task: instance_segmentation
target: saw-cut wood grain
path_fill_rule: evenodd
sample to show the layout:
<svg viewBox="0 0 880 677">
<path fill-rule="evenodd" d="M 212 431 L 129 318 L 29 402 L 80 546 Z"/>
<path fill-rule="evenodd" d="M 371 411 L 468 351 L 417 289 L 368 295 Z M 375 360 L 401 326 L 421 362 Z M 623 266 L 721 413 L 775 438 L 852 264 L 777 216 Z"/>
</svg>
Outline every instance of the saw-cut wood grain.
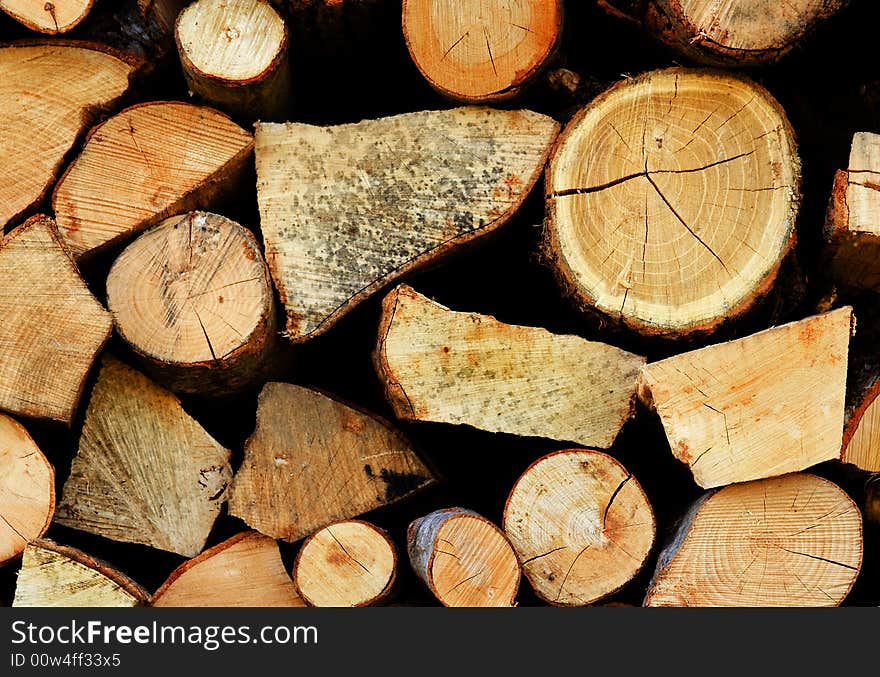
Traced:
<svg viewBox="0 0 880 677">
<path fill-rule="evenodd" d="M 89 371 L 95 358 L 112 332 L 112 318 L 87 288 L 67 250 L 62 244 L 54 222 L 46 216 L 34 216 L 0 240 L 0 408 L 10 412 L 30 417 L 49 419 L 71 424 Z"/>
<path fill-rule="evenodd" d="M 333 522 L 353 517 L 403 498 L 434 483 L 433 475 L 417 456 L 404 436 L 381 419 L 350 407 L 319 392 L 287 383 L 267 383 L 259 396 L 256 429 L 246 443 L 244 462 L 235 477 L 229 496 L 229 512 L 262 533 L 291 542 L 298 540 Z"/>
<path fill-rule="evenodd" d="M 231 481 L 230 454 L 184 411 L 178 399 L 171 393 L 111 356 L 106 356 L 89 403 L 79 446 L 56 513 L 56 523 L 116 540 L 142 544 L 190 557 L 201 552 L 225 498 L 226 490 Z"/>
<path fill-rule="evenodd" d="M 385 299 L 374 363 L 396 415 L 403 419 L 468 425 L 485 430 L 571 441 L 604 448 L 610 446 L 625 422 L 632 416 L 640 368 L 644 365 L 644 358 L 602 343 L 585 340 L 575 336 L 555 335 L 543 329 L 503 324 L 489 316 L 453 311 L 421 295 L 406 285 L 397 286 Z"/>
<path fill-rule="evenodd" d="M 285 570 L 276 540 L 254 532 L 243 532 L 209 549 L 179 566 L 153 596 L 152 607 L 302 607 L 306 604 L 298 595 L 290 578 Z"/>
<path fill-rule="evenodd" d="M 709 488 L 797 471 L 840 456 L 846 388 L 848 351 L 853 319 L 850 306 L 769 329 L 750 336 L 688 352 L 647 365 L 643 371 L 642 395 L 658 412 L 674 455 L 689 466 L 698 485 Z"/>
<path fill-rule="evenodd" d="M 839 605 L 850 591 L 860 571 L 863 553 L 862 517 L 857 507 L 845 492 L 828 480 L 813 475 L 800 473 L 726 487 L 703 496 L 686 515 L 672 541 L 662 552 L 645 600 L 645 606 L 784 606 L 803 607 Z"/>
<path fill-rule="evenodd" d="M 129 578 L 105 562 L 98 560 L 75 548 L 65 546 L 43 539 L 28 545 L 25 550 L 17 581 L 13 607 L 91 607 L 95 608 L 145 606 L 149 600 L 149 593 Z"/>
<path fill-rule="evenodd" d="M 287 332 L 297 342 L 326 331 L 342 314 L 392 280 L 439 257 L 458 244 L 484 235 L 504 224 L 518 208 L 538 178 L 559 126 L 553 119 L 528 111 L 469 107 L 450 110 L 418 112 L 339 126 L 321 127 L 297 123 L 257 123 L 255 139 L 258 199 L 267 260 L 287 314 Z"/>
<path fill-rule="evenodd" d="M 100 110 L 108 109 L 128 88 L 132 67 L 97 46 L 60 42 L 48 44 L 14 44 L 0 47 L 0 159 L 0 229 L 41 201 L 56 178 L 65 155 Z"/>
<path fill-rule="evenodd" d="M 82 152 L 68 168 L 53 192 L 53 204 L 59 228 L 67 244 L 78 258 L 117 243 L 174 214 L 207 207 L 224 191 L 234 189 L 252 149 L 252 136 L 221 113 L 212 109 L 179 102 L 150 102 L 129 107 L 91 130 Z"/>
<path fill-rule="evenodd" d="M 46 34 L 60 34 L 71 30 L 84 20 L 91 10 L 95 0 L 0 0 L 0 9 L 31 30 Z"/>
<path fill-rule="evenodd" d="M 538 596 L 551 604 L 559 606 L 580 606 L 590 604 L 619 590 L 641 571 L 653 546 L 656 528 L 653 510 L 638 481 L 616 459 L 595 450 L 576 449 L 557 452 L 539 459 L 526 470 L 513 487 L 505 506 L 503 524 L 506 533 L 516 551 L 525 574 Z"/>
</svg>

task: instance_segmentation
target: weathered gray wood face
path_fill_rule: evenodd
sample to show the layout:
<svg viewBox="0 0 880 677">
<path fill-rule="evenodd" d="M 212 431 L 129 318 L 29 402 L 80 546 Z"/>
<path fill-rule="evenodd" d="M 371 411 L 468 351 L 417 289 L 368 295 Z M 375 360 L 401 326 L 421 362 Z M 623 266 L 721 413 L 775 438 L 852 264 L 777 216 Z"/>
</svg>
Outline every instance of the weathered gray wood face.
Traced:
<svg viewBox="0 0 880 677">
<path fill-rule="evenodd" d="M 292 340 L 302 340 L 327 329 L 337 317 L 393 279 L 445 253 L 456 244 L 478 237 L 503 224 L 518 208 L 537 179 L 559 127 L 553 119 L 528 111 L 506 111 L 472 107 L 443 111 L 420 112 L 335 127 L 319 127 L 297 123 L 256 125 L 256 155 L 259 207 L 268 263 L 287 312 L 287 330 Z"/>
</svg>

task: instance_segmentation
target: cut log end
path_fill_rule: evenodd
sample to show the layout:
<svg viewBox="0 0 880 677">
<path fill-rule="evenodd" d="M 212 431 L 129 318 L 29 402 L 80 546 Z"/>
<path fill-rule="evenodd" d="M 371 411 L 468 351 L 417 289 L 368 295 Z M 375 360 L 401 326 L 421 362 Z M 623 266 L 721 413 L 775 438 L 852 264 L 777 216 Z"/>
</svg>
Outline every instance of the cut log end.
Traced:
<svg viewBox="0 0 880 677">
<path fill-rule="evenodd" d="M 42 536 L 48 528 L 53 516 L 55 507 L 54 469 L 34 442 L 24 427 L 8 416 L 0 414 L 0 565 L 20 555 L 28 544 Z"/>
<path fill-rule="evenodd" d="M 84 20 L 92 8 L 95 0 L 0 0 L 0 9 L 31 30 L 50 35 L 64 33 L 71 30 Z"/>
<path fill-rule="evenodd" d="M 853 465 L 864 471 L 875 473 L 880 472 L 880 398 L 880 381 L 876 381 L 863 396 L 859 404 L 855 407 L 844 428 L 841 460 L 845 463 Z"/>
<path fill-rule="evenodd" d="M 497 0 L 406 0 L 403 4 L 403 30 L 410 53 L 418 69 L 437 90 L 453 99 L 474 102 L 503 100 L 515 96 L 553 55 L 561 34 L 562 4 L 556 0 L 526 0 L 515 3 Z"/>
<path fill-rule="evenodd" d="M 656 524 L 652 508 L 639 483 L 622 465 L 610 456 L 594 450 L 567 450 L 545 456 L 529 467 L 513 487 L 504 510 L 504 528 L 516 551 L 526 576 L 539 597 L 556 606 L 580 606 L 590 604 L 619 590 L 638 574 L 644 565 L 655 539 Z"/>
<path fill-rule="evenodd" d="M 325 607 L 362 607 L 376 604 L 388 597 L 396 578 L 397 554 L 395 546 L 384 532 L 373 525 L 360 521 L 344 521 L 328 525 L 311 536 L 304 542 L 293 567 L 293 580 L 300 595 L 310 606 Z"/>
<path fill-rule="evenodd" d="M 274 303 L 271 281 L 257 241 L 251 233 L 237 224 L 217 214 L 194 212 L 168 219 L 141 236 L 124 250 L 111 269 L 107 283 L 108 304 L 119 333 L 144 361 L 155 378 L 175 391 L 204 394 L 220 393 L 247 386 L 263 374 L 276 337 Z"/>
<path fill-rule="evenodd" d="M 478 514 L 458 507 L 436 511 L 411 523 L 407 534 L 409 557 L 414 571 L 443 605 L 449 607 L 514 607 L 521 577 L 519 564 L 510 543 L 500 529 Z"/>
<path fill-rule="evenodd" d="M 670 546 L 662 553 L 645 601 L 645 606 L 837 606 L 846 598 L 860 570 L 862 559 L 862 522 L 859 510 L 846 493 L 827 480 L 808 474 L 793 474 L 780 477 L 726 487 L 702 499 L 684 521 Z"/>
<path fill-rule="evenodd" d="M 598 309 L 610 319 L 648 334 L 680 335 L 696 331 L 709 331 L 746 310 L 770 288 L 781 262 L 794 245 L 796 216 L 799 206 L 800 165 L 792 130 L 781 108 L 764 89 L 745 79 L 715 72 L 673 69 L 649 73 L 615 86 L 586 107 L 564 130 L 547 170 L 548 220 L 545 243 L 546 255 L 563 288 L 582 306 Z"/>
</svg>

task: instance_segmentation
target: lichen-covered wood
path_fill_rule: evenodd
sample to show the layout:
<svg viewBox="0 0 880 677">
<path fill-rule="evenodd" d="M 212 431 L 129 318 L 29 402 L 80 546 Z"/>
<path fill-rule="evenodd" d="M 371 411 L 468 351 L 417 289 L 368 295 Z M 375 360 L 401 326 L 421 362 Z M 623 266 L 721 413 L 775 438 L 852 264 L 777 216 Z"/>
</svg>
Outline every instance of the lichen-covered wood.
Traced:
<svg viewBox="0 0 880 677">
<path fill-rule="evenodd" d="M 545 254 L 564 292 L 584 309 L 596 309 L 613 321 L 647 334 L 681 335 L 697 331 L 710 331 L 743 313 L 771 288 L 780 265 L 795 243 L 795 223 L 800 201 L 800 163 L 791 127 L 781 107 L 766 90 L 745 78 L 716 72 L 673 68 L 622 81 L 592 101 L 567 125 L 551 158 L 546 180 L 547 202 Z"/>
<path fill-rule="evenodd" d="M 63 244 L 53 221 L 46 216 L 36 216 L 0 239 L 0 354 L 0 409 L 25 416 L 55 420 L 69 425 L 73 418 L 89 371 L 95 358 L 109 337 L 112 329 L 112 317 L 92 295 Z"/>
<path fill-rule="evenodd" d="M 277 543 L 273 539 L 254 532 L 243 532 L 207 550 L 196 557 L 185 562 L 173 572 L 152 598 L 152 607 L 302 607 L 306 604 L 298 595 L 293 584 L 284 567 Z"/>
<path fill-rule="evenodd" d="M 505 505 L 503 527 L 518 556 L 524 572 L 538 596 L 551 604 L 559 606 L 580 606 L 590 604 L 619 590 L 641 571 L 653 546 L 656 530 L 653 510 L 637 479 L 612 457 L 594 450 L 574 449 L 550 454 L 533 463 L 516 482 Z"/>
<path fill-rule="evenodd" d="M 540 328 L 506 325 L 488 316 L 453 311 L 421 295 L 406 285 L 400 285 L 385 298 L 374 363 L 397 417 L 404 419 L 469 425 L 489 431 L 573 441 L 602 448 L 610 446 L 625 422 L 632 416 L 640 367 L 644 366 L 644 358 L 602 343 L 587 341 L 576 336 L 556 335 Z"/>
<path fill-rule="evenodd" d="M 229 462 L 231 455 L 185 412 L 175 396 L 113 357 L 106 356 L 89 403 L 78 449 L 56 513 L 56 522 L 115 540 L 143 544 L 189 557 L 195 556 L 203 549 L 209 533 L 225 499 L 232 472 Z"/>
<path fill-rule="evenodd" d="M 68 168 L 53 192 L 53 204 L 59 228 L 67 244 L 78 258 L 116 244 L 173 214 L 208 207 L 224 191 L 233 188 L 252 150 L 252 136 L 223 114 L 210 108 L 178 102 L 152 102 L 132 106 L 92 129 L 81 153 Z"/>
<path fill-rule="evenodd" d="M 267 383 L 259 396 L 256 429 L 245 445 L 245 458 L 235 477 L 229 496 L 229 511 L 263 534 L 292 542 L 298 540 L 335 521 L 348 519 L 403 498 L 434 483 L 433 474 L 420 460 L 404 436 L 381 419 L 350 407 L 319 392 L 287 383 Z"/>
<path fill-rule="evenodd" d="M 662 552 L 645 600 L 645 606 L 802 606 L 838 606 L 850 591 L 861 569 L 863 551 L 862 518 L 857 507 L 845 492 L 828 480 L 809 474 L 791 474 L 785 476 L 730 486 L 703 496 L 684 517 L 672 541 Z"/>
<path fill-rule="evenodd" d="M 287 333 L 296 342 L 326 331 L 342 314 L 392 280 L 445 254 L 456 245 L 487 234 L 505 223 L 521 204 L 538 177 L 559 127 L 551 118 L 528 111 L 468 107 L 442 111 L 419 112 L 327 128 L 297 123 L 257 123 L 255 138 L 258 198 L 267 260 L 287 314 Z"/>
<path fill-rule="evenodd" d="M 0 9 L 31 30 L 46 34 L 55 34 L 64 33 L 71 30 L 84 20 L 94 4 L 95 0 L 54 0 L 50 2 L 46 0 L 0 0 Z"/>
<path fill-rule="evenodd" d="M 25 548 L 21 569 L 18 574 L 13 607 L 126 607 L 145 606 L 149 600 L 149 593 L 129 578 L 105 562 L 98 560 L 75 548 L 60 545 L 48 540 L 38 540 Z"/>
<path fill-rule="evenodd" d="M 16 44 L 0 47 L 0 188 L 0 229 L 42 200 L 56 178 L 65 155 L 98 112 L 108 108 L 128 89 L 132 66 L 96 46 L 58 42 L 42 44 Z"/>
<path fill-rule="evenodd" d="M 688 352 L 647 365 L 643 371 L 642 395 L 658 412 L 674 455 L 689 466 L 699 486 L 709 488 L 802 470 L 822 461 L 839 458 L 844 420 L 848 352 L 853 318 L 850 306 L 770 329 L 746 337 Z"/>
</svg>

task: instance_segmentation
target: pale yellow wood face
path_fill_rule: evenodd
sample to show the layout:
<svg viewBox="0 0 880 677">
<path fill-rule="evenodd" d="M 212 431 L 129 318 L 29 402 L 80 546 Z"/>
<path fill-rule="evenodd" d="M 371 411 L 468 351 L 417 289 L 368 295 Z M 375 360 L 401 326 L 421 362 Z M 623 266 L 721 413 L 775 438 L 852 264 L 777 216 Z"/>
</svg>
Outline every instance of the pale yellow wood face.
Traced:
<svg viewBox="0 0 880 677">
<path fill-rule="evenodd" d="M 95 0 L 53 0 L 49 2 L 45 0 L 0 0 L 0 8 L 19 21 L 32 29 L 51 34 L 66 32 L 84 19 Z"/>
<path fill-rule="evenodd" d="M 842 455 L 843 462 L 852 464 L 863 470 L 873 473 L 880 473 L 880 398 L 876 398 L 866 408 L 858 424 L 856 429 Z"/>
</svg>

